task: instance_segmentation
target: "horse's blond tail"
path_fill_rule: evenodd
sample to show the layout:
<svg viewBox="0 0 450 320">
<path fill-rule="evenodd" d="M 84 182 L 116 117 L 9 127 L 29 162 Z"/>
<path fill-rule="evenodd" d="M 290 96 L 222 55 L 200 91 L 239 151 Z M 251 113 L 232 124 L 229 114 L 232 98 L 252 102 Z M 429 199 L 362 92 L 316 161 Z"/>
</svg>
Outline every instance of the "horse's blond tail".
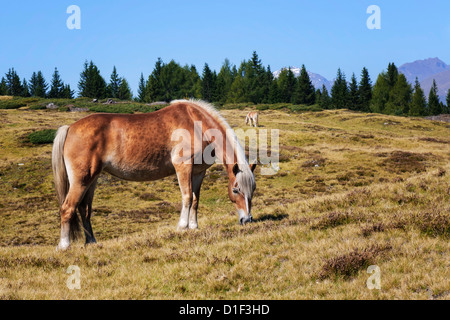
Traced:
<svg viewBox="0 0 450 320">
<path fill-rule="evenodd" d="M 70 127 L 66 125 L 61 127 L 57 130 L 55 138 L 53 143 L 52 158 L 52 165 L 54 180 L 55 187 L 58 200 L 61 207 L 64 202 L 69 191 L 70 186 L 63 155 L 64 146 L 69 128 Z M 69 222 L 70 224 L 70 235 L 72 239 L 78 238 L 80 233 L 80 224 L 78 216 L 76 212 L 74 212 L 71 217 Z"/>
<path fill-rule="evenodd" d="M 65 199 L 69 189 L 69 183 L 67 174 L 63 155 L 64 145 L 68 132 L 69 126 L 66 125 L 61 127 L 57 130 L 55 138 L 53 143 L 52 158 L 52 165 L 54 180 L 55 187 L 57 196 L 60 206 L 62 205 Z"/>
</svg>

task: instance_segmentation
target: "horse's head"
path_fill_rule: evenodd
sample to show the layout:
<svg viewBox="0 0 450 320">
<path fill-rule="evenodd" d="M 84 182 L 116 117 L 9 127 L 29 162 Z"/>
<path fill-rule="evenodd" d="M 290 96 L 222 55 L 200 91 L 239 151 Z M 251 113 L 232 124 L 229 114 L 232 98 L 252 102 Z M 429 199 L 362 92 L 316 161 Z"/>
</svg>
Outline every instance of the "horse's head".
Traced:
<svg viewBox="0 0 450 320">
<path fill-rule="evenodd" d="M 241 225 L 252 221 L 251 208 L 251 204 L 254 191 L 256 187 L 254 173 L 253 173 L 257 163 L 251 165 L 247 168 L 240 168 L 236 162 L 233 167 L 233 173 L 235 179 L 230 179 L 229 188 L 229 195 L 230 199 L 235 205 L 239 215 L 239 221 Z"/>
</svg>

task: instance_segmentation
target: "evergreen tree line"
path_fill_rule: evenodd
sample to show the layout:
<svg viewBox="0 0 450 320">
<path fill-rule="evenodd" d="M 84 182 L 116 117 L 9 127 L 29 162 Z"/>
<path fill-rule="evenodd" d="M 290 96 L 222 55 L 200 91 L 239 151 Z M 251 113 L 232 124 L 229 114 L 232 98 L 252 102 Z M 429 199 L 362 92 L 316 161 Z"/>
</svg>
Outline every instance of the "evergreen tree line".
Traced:
<svg viewBox="0 0 450 320">
<path fill-rule="evenodd" d="M 186 98 L 197 98 L 220 104 L 233 103 L 271 104 L 286 103 L 301 105 L 318 105 L 324 109 L 337 109 L 346 108 L 357 111 L 382 113 L 386 114 L 418 116 L 435 115 L 449 112 L 450 98 L 450 89 L 447 95 L 446 104 L 439 101 L 437 84 L 434 82 L 427 99 L 417 79 L 413 87 L 399 71 L 393 62 L 389 64 L 387 70 L 381 73 L 373 86 L 368 70 L 363 67 L 359 83 L 354 73 L 348 82 L 345 75 L 339 68 L 330 93 L 324 84 L 321 89 L 315 89 L 304 64 L 297 78 L 290 68 L 282 69 L 278 77 L 274 77 L 270 67 L 263 65 L 255 51 L 250 59 L 242 61 L 238 68 L 226 59 L 218 73 L 205 64 L 200 75 L 194 65 L 182 66 L 174 61 L 165 64 L 159 57 L 153 70 L 146 80 L 141 72 L 137 94 L 133 99 L 145 103 Z M 56 67 L 49 85 L 40 71 L 34 72 L 30 80 L 21 80 L 12 67 L 0 81 L 0 95 L 8 95 L 28 97 L 32 96 L 54 98 L 73 98 L 74 94 L 69 85 L 64 84 Z M 131 100 L 133 96 L 127 80 L 119 75 L 114 67 L 108 83 L 101 75 L 97 66 L 91 61 L 86 61 L 78 83 L 79 96 L 102 99 L 111 98 L 122 100 Z"/>
<path fill-rule="evenodd" d="M 59 71 L 55 68 L 50 84 L 47 83 L 41 71 L 35 72 L 34 71 L 29 81 L 24 78 L 21 80 L 14 68 L 10 68 L 0 82 L 0 95 L 6 95 L 26 97 L 58 98 L 73 98 L 74 93 L 69 84 L 64 84 L 59 74 Z"/>
</svg>

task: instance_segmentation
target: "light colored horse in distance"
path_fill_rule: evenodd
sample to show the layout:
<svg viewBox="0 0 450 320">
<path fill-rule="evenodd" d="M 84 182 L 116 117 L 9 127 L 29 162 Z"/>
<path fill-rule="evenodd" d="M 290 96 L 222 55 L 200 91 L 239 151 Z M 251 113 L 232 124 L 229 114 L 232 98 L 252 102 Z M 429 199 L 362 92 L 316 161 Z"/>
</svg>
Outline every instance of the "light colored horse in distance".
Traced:
<svg viewBox="0 0 450 320">
<path fill-rule="evenodd" d="M 258 118 L 259 116 L 257 112 L 256 111 L 252 111 L 248 113 L 245 120 L 246 125 L 255 126 L 253 127 L 258 127 Z"/>
<path fill-rule="evenodd" d="M 228 193 L 238 212 L 240 224 L 244 224 L 252 221 L 251 204 L 253 193 L 256 187 L 254 175 L 255 164 L 249 165 L 244 151 L 235 134 L 226 121 L 213 106 L 205 102 L 196 100 L 181 100 L 172 102 L 170 106 L 152 113 L 128 115 L 120 114 L 92 114 L 68 126 L 63 126 L 58 129 L 54 142 L 52 156 L 52 164 L 55 186 L 60 205 L 61 227 L 61 236 L 58 249 L 64 250 L 70 246 L 70 239 L 75 238 L 81 232 L 76 209 L 80 214 L 87 244 L 96 242 L 90 220 L 95 187 L 100 173 L 104 171 L 124 180 L 135 181 L 146 181 L 157 180 L 172 175 L 177 175 L 182 198 L 182 207 L 177 230 L 198 228 L 197 215 L 201 185 L 207 169 L 214 163 L 195 161 L 207 148 L 215 159 L 222 160 L 229 178 Z M 173 141 L 173 134 L 181 130 L 189 139 L 188 157 L 183 161 L 179 161 L 181 155 L 174 151 L 180 141 Z M 231 147 L 227 152 L 219 143 L 217 132 L 222 135 Z M 194 132 L 196 125 L 201 120 L 200 132 Z M 211 130 L 217 133 L 214 137 L 209 134 Z"/>
</svg>

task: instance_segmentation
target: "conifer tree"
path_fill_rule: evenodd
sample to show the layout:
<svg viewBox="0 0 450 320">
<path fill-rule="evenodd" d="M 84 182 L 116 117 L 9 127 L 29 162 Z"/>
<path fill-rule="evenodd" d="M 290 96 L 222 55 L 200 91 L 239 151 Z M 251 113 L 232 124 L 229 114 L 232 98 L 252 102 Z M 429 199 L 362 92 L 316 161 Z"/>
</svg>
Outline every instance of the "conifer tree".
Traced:
<svg viewBox="0 0 450 320">
<path fill-rule="evenodd" d="M 230 61 L 226 58 L 217 76 L 217 85 L 216 83 L 217 89 L 217 101 L 221 103 L 225 103 L 227 99 L 232 84 L 234 80 L 234 76 L 232 71 L 232 67 Z"/>
<path fill-rule="evenodd" d="M 315 103 L 315 89 L 311 81 L 307 71 L 304 64 L 302 66 L 300 74 L 297 80 L 297 87 L 294 95 L 293 102 L 299 104 L 311 105 Z"/>
<path fill-rule="evenodd" d="M 50 90 L 48 93 L 48 97 L 51 98 L 61 98 L 62 96 L 64 85 L 64 83 L 62 81 L 58 71 L 56 67 L 55 69 L 52 77 Z"/>
<path fill-rule="evenodd" d="M 97 67 L 92 61 L 88 64 L 87 60 L 84 64 L 84 68 L 80 75 L 80 79 L 78 84 L 79 94 L 82 97 L 86 97 L 93 98 L 102 99 L 106 97 L 106 83 L 103 77 L 101 76 L 100 71 Z"/>
<path fill-rule="evenodd" d="M 246 102 L 245 100 L 244 81 L 242 73 L 243 75 L 243 67 L 241 63 L 241 67 L 237 71 L 234 67 L 235 75 L 234 80 L 231 86 L 230 90 L 228 94 L 227 102 L 233 103 Z"/>
<path fill-rule="evenodd" d="M 361 110 L 360 103 L 359 89 L 357 80 L 355 75 L 353 72 L 352 77 L 349 86 L 349 101 L 348 108 L 351 110 Z"/>
<path fill-rule="evenodd" d="M 202 91 L 201 89 L 202 98 L 207 101 L 211 102 L 213 101 L 215 88 L 214 77 L 213 73 L 209 67 L 207 63 L 206 62 L 203 69 L 202 78 Z"/>
<path fill-rule="evenodd" d="M 130 87 L 126 79 L 125 78 L 121 78 L 120 84 L 118 90 L 116 98 L 120 100 L 126 100 L 128 101 L 132 99 L 132 95 Z"/>
<path fill-rule="evenodd" d="M 399 73 L 397 68 L 394 63 L 389 63 L 387 71 L 387 81 L 390 89 L 392 89 L 394 86 L 398 78 Z"/>
<path fill-rule="evenodd" d="M 278 82 L 278 79 L 273 79 L 270 85 L 268 98 L 267 101 L 269 103 L 273 104 L 278 103 L 280 102 Z"/>
<path fill-rule="evenodd" d="M 7 94 L 10 95 L 15 96 L 19 96 L 23 93 L 23 89 L 22 84 L 20 80 L 20 78 L 14 68 L 10 68 L 6 74 L 6 78 Z"/>
<path fill-rule="evenodd" d="M 445 114 L 448 113 L 447 110 L 447 108 L 445 104 L 443 103 L 445 102 L 440 101 L 440 106 L 441 114 Z"/>
<path fill-rule="evenodd" d="M 0 82 L 0 95 L 7 95 L 8 89 L 6 83 L 6 81 L 4 77 L 3 76 Z"/>
<path fill-rule="evenodd" d="M 412 96 L 412 99 L 409 111 L 409 115 L 412 116 L 422 116 L 426 115 L 427 105 L 425 96 L 417 77 L 416 77 L 414 89 L 414 92 Z"/>
<path fill-rule="evenodd" d="M 140 102 L 147 102 L 145 101 L 146 89 L 146 82 L 144 79 L 143 73 L 141 73 L 138 86 L 138 90 L 136 100 Z"/>
<path fill-rule="evenodd" d="M 373 88 L 372 98 L 370 104 L 370 108 L 372 112 L 379 113 L 383 112 L 387 103 L 389 99 L 390 88 L 387 80 L 387 76 L 386 72 L 382 72 L 378 77 L 376 82 Z"/>
<path fill-rule="evenodd" d="M 167 64 L 165 64 L 161 67 L 159 79 L 159 83 L 160 84 L 156 83 L 160 90 L 159 96 L 155 96 L 156 100 L 169 102 L 170 101 L 176 99 L 186 98 L 189 94 L 191 89 L 186 87 L 188 76 L 189 66 L 182 67 L 177 63 L 173 59 Z"/>
<path fill-rule="evenodd" d="M 106 94 L 108 97 L 120 99 L 119 96 L 119 88 L 121 85 L 122 79 L 118 74 L 115 66 L 114 65 L 112 73 L 110 77 L 110 81 L 107 87 L 107 92 Z"/>
<path fill-rule="evenodd" d="M 359 99 L 359 110 L 365 112 L 369 112 L 370 110 L 370 102 L 372 98 L 372 86 L 368 70 L 364 67 L 361 73 L 361 79 L 359 85 L 358 93 Z"/>
<path fill-rule="evenodd" d="M 442 113 L 442 107 L 439 101 L 438 90 L 437 85 L 435 80 L 433 80 L 433 84 L 430 90 L 428 98 L 428 107 L 429 115 L 438 115 Z"/>
<path fill-rule="evenodd" d="M 315 100 L 314 104 L 318 104 L 320 100 L 321 94 L 321 90 L 319 89 L 318 88 L 315 92 Z"/>
<path fill-rule="evenodd" d="M 270 65 L 269 65 L 265 71 L 263 76 L 262 85 L 261 83 L 262 89 L 262 94 L 261 101 L 259 102 L 265 103 L 269 103 L 270 97 L 269 99 L 271 85 L 274 79 L 273 73 L 272 73 Z"/>
<path fill-rule="evenodd" d="M 30 97 L 31 95 L 29 91 L 29 87 L 27 82 L 25 78 L 24 78 L 22 82 L 22 86 L 23 90 L 21 96 L 24 97 Z"/>
<path fill-rule="evenodd" d="M 345 76 L 341 71 L 339 67 L 337 74 L 337 76 L 332 88 L 331 93 L 331 103 L 333 108 L 336 109 L 347 108 L 348 101 L 349 99 L 349 95 L 348 88 Z"/>
<path fill-rule="evenodd" d="M 264 94 L 267 90 L 266 85 L 266 71 L 262 64 L 256 51 L 254 51 L 252 57 L 248 62 L 246 68 L 244 78 L 244 82 L 246 83 L 247 91 L 247 100 L 256 104 L 261 102 L 265 99 Z"/>
<path fill-rule="evenodd" d="M 322 89 L 318 103 L 321 108 L 324 109 L 330 109 L 331 107 L 331 99 L 329 95 L 328 91 L 325 85 L 324 86 L 323 84 Z"/>
<path fill-rule="evenodd" d="M 46 95 L 48 88 L 48 84 L 47 84 L 43 75 L 41 71 L 36 72 L 33 72 L 29 82 L 29 89 L 31 96 L 40 97 L 44 98 Z"/>
<path fill-rule="evenodd" d="M 403 115 L 409 113 L 409 107 L 411 100 L 411 96 L 412 90 L 411 86 L 408 82 L 404 74 L 397 74 L 397 79 L 395 82 L 394 87 L 390 90 L 389 94 L 389 98 L 383 111 L 383 113 L 395 115 Z"/>
<path fill-rule="evenodd" d="M 195 65 L 191 65 L 190 67 L 186 66 L 186 77 L 185 90 L 187 97 L 199 99 L 201 98 L 201 78 L 197 71 Z"/>
<path fill-rule="evenodd" d="M 162 101 L 165 99 L 163 86 L 161 78 L 161 74 L 164 66 L 164 64 L 161 58 L 158 58 L 155 64 L 155 66 L 152 72 L 149 76 L 147 83 L 146 90 L 146 96 L 145 100 L 149 102 Z"/>
<path fill-rule="evenodd" d="M 295 91 L 296 87 L 297 81 L 293 72 L 290 67 L 282 70 L 278 78 L 278 90 L 279 102 L 286 103 L 292 103 L 293 101 Z"/>
<path fill-rule="evenodd" d="M 74 97 L 74 92 L 71 88 L 69 84 L 65 85 L 64 85 L 62 90 L 61 97 L 62 98 L 69 99 L 73 99 Z"/>
</svg>

